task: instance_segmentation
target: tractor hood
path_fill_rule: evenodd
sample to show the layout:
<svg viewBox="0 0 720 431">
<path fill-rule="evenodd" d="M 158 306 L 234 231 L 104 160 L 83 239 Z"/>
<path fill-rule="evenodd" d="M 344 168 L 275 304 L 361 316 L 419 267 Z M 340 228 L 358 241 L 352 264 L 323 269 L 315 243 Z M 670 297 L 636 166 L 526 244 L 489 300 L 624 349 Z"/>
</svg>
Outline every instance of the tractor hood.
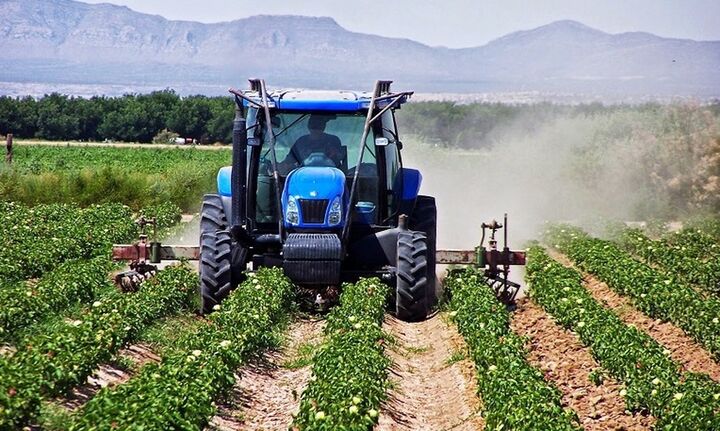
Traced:
<svg viewBox="0 0 720 431">
<path fill-rule="evenodd" d="M 345 175 L 339 169 L 331 167 L 301 167 L 291 172 L 287 178 L 282 197 L 282 203 L 285 226 L 289 228 L 338 228 L 343 226 L 345 218 L 343 212 L 346 207 L 345 196 Z"/>
</svg>

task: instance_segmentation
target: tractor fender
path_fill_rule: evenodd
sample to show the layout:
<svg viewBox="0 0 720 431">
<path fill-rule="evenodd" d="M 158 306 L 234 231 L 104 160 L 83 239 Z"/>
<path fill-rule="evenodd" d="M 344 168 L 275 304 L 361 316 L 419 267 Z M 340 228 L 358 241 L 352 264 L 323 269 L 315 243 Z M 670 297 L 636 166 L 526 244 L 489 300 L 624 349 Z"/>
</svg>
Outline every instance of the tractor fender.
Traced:
<svg viewBox="0 0 720 431">
<path fill-rule="evenodd" d="M 217 178 L 217 190 L 222 202 L 226 220 L 232 220 L 232 188 L 231 184 L 232 172 L 232 166 L 227 166 L 222 168 L 218 171 Z"/>
</svg>

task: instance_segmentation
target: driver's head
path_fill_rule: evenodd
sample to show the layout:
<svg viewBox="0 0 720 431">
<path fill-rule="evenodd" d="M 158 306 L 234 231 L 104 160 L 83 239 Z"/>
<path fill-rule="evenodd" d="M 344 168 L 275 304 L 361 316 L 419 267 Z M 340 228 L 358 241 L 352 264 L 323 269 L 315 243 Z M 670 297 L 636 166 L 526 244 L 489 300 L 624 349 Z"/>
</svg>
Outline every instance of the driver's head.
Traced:
<svg viewBox="0 0 720 431">
<path fill-rule="evenodd" d="M 310 132 L 323 132 L 329 119 L 327 116 L 314 114 L 309 117 L 308 123 L 308 128 Z"/>
</svg>

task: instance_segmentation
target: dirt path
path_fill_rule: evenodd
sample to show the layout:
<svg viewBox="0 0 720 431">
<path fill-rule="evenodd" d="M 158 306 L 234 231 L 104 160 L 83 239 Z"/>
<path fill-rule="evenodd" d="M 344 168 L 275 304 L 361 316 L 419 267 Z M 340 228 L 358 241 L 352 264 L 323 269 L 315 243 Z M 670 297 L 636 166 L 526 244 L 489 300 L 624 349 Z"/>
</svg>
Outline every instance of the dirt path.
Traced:
<svg viewBox="0 0 720 431">
<path fill-rule="evenodd" d="M 687 371 L 706 374 L 715 381 L 720 381 L 720 364 L 714 361 L 711 354 L 680 329 L 671 323 L 653 319 L 633 307 L 630 300 L 616 293 L 605 284 L 589 274 L 582 272 L 585 286 L 595 299 L 615 311 L 624 323 L 633 325 L 653 338 L 659 343 L 669 350 L 671 358 L 678 363 Z M 556 251 L 549 250 L 550 255 L 559 262 L 568 267 L 574 267 L 571 261 L 565 256 Z"/>
<path fill-rule="evenodd" d="M 396 340 L 397 344 L 387 350 L 393 362 L 390 378 L 393 384 L 388 401 L 381 409 L 377 431 L 413 430 L 434 431 L 447 430 L 477 430 L 483 428 L 475 376 L 475 368 L 464 354 L 467 349 L 460 335 L 438 315 L 426 321 L 414 323 L 403 322 L 388 316 L 384 327 Z"/>
<path fill-rule="evenodd" d="M 128 381 L 135 374 L 134 370 L 138 370 L 144 365 L 148 363 L 155 363 L 160 362 L 161 358 L 154 353 L 148 344 L 137 343 L 129 346 L 120 350 L 116 356 L 132 365 L 132 370 L 121 369 L 114 365 L 110 364 L 101 364 L 87 379 L 86 383 L 73 389 L 68 396 L 55 400 L 56 404 L 70 410 L 74 410 L 82 406 L 98 393 L 102 388 L 115 386 Z"/>
<path fill-rule="evenodd" d="M 233 430 L 287 430 L 292 421 L 292 415 L 297 412 L 302 393 L 311 375 L 310 360 L 314 351 L 314 347 L 320 345 L 324 321 L 302 319 L 292 323 L 287 335 L 287 344 L 283 349 L 269 352 L 262 357 L 241 368 L 236 375 L 237 382 L 228 401 L 219 405 L 217 414 L 211 420 L 206 429 L 226 431 Z"/>
<path fill-rule="evenodd" d="M 601 367 L 591 356 L 590 350 L 582 345 L 577 337 L 554 322 L 550 316 L 539 306 L 529 300 L 518 301 L 518 309 L 512 314 L 511 329 L 519 335 L 529 337 L 528 347 L 529 351 L 528 360 L 531 364 L 544 372 L 546 379 L 561 390 L 563 403 L 576 412 L 584 429 L 588 431 L 617 430 L 650 430 L 654 422 L 654 418 L 641 415 L 633 415 L 626 411 L 625 401 L 619 394 L 621 387 L 616 381 L 607 379 L 602 385 L 597 386 L 590 380 L 590 372 Z"/>
</svg>

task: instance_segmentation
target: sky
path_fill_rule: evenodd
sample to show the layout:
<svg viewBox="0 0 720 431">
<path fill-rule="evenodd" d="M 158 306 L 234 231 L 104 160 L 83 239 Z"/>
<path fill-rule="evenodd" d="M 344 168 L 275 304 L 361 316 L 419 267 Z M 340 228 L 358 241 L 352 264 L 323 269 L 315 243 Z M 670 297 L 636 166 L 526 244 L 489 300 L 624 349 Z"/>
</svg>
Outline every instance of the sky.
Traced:
<svg viewBox="0 0 720 431">
<path fill-rule="evenodd" d="M 201 0 L 82 0 L 87 3 L 112 3 L 127 6 L 139 12 L 161 15 L 169 19 L 198 21 L 208 23 L 233 20 L 260 14 L 284 14 L 332 17 L 343 27 L 351 31 L 411 39 L 429 45 L 455 48 L 479 46 L 513 31 L 530 29 L 562 19 L 571 19 L 610 33 L 633 31 L 645 31 L 665 37 L 688 38 L 698 40 L 720 40 L 720 0 L 469 0 Z"/>
</svg>

